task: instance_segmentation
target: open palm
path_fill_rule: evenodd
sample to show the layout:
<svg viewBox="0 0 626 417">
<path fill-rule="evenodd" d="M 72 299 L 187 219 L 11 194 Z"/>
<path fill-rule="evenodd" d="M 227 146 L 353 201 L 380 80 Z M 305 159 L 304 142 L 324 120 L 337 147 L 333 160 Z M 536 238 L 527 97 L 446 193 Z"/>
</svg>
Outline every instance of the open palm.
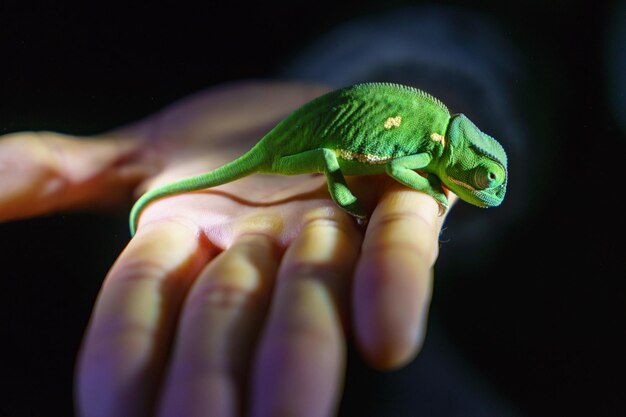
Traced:
<svg viewBox="0 0 626 417">
<path fill-rule="evenodd" d="M 424 334 L 432 281 L 432 267 L 438 254 L 438 236 L 442 222 L 435 199 L 382 177 L 349 178 L 351 188 L 372 215 L 366 230 L 330 201 L 323 176 L 309 175 L 289 177 L 256 175 L 212 189 L 165 198 L 153 203 L 141 214 L 138 231 L 111 269 L 102 286 L 80 354 L 76 388 L 78 409 L 83 416 L 205 415 L 210 416 L 327 416 L 333 413 L 339 397 L 345 362 L 346 335 L 352 333 L 365 358 L 374 366 L 388 369 L 406 364 L 416 354 Z M 10 135 L 0 139 L 0 184 L 6 192 L 0 197 L 0 221 L 60 210 L 89 208 L 110 209 L 129 206 L 132 198 L 155 186 L 215 168 L 248 150 L 258 139 L 291 110 L 326 91 L 323 87 L 278 83 L 243 83 L 218 88 L 189 98 L 137 124 L 85 140 L 48 133 Z"/>
</svg>

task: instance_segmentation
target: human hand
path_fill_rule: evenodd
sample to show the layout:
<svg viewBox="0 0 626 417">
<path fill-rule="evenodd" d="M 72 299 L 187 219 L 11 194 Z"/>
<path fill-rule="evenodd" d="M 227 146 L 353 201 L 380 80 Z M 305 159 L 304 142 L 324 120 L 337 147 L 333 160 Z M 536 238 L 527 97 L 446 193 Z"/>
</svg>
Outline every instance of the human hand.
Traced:
<svg viewBox="0 0 626 417">
<path fill-rule="evenodd" d="M 438 206 L 431 197 L 406 188 L 384 177 L 349 178 L 350 187 L 372 214 L 366 232 L 328 198 L 323 175 L 288 177 L 255 175 L 211 190 L 169 197 L 153 203 L 141 214 L 139 229 L 108 274 L 97 301 L 79 358 L 76 395 L 81 416 L 137 415 L 188 415 L 319 416 L 332 414 L 338 400 L 345 363 L 346 334 L 352 333 L 363 355 L 374 366 L 385 369 L 401 366 L 412 359 L 423 339 L 442 218 L 438 216 Z M 102 135 L 98 140 L 80 141 L 51 134 L 17 134 L 0 140 L 0 182 L 9 192 L 0 197 L 0 219 L 23 217 L 61 209 L 127 206 L 132 192 L 136 196 L 150 187 L 214 168 L 244 152 L 288 112 L 325 91 L 319 87 L 288 84 L 244 84 L 222 88 L 192 97 L 138 124 Z"/>
</svg>

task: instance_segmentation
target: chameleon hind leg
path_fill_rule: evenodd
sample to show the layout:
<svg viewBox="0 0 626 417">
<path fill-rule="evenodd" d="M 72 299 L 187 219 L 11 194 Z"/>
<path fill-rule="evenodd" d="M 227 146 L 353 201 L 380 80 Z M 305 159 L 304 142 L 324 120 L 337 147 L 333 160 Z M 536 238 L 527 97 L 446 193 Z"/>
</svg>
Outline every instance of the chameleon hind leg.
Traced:
<svg viewBox="0 0 626 417">
<path fill-rule="evenodd" d="M 367 218 L 366 212 L 349 189 L 336 156 L 334 152 L 329 149 L 324 148 L 320 148 L 292 155 L 279 158 L 276 162 L 275 171 L 290 175 L 295 175 L 316 172 L 325 174 L 330 195 L 333 200 L 344 210 L 362 222 Z"/>
<path fill-rule="evenodd" d="M 444 215 L 448 208 L 448 200 L 442 188 L 441 182 L 437 176 L 432 174 L 427 174 L 423 176 L 414 171 L 426 167 L 431 160 L 431 156 L 426 153 L 422 153 L 393 159 L 387 164 L 386 169 L 387 174 L 399 182 L 411 188 L 425 193 L 433 197 L 439 205 L 439 215 Z"/>
</svg>

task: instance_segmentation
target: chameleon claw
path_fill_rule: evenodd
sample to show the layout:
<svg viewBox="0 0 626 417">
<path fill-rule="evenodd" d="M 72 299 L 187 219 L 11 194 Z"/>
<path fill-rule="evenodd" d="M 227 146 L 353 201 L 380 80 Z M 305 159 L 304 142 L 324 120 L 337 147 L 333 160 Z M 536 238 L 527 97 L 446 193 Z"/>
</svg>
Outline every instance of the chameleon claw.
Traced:
<svg viewBox="0 0 626 417">
<path fill-rule="evenodd" d="M 445 215 L 448 209 L 448 206 L 438 201 L 437 200 L 438 206 L 438 216 L 441 217 Z"/>
<path fill-rule="evenodd" d="M 369 221 L 369 217 L 367 216 L 356 216 L 353 218 L 355 218 L 357 225 L 361 227 L 365 227 L 368 225 Z"/>
</svg>

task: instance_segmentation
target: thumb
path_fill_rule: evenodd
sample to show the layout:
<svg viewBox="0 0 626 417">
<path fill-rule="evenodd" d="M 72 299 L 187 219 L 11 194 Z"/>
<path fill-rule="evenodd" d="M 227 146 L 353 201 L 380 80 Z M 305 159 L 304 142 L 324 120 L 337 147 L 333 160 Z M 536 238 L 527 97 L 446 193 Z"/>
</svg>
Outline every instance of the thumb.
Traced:
<svg viewBox="0 0 626 417">
<path fill-rule="evenodd" d="M 140 141 L 131 137 L 109 136 L 81 138 L 48 132 L 25 132 L 11 134 L 0 137 L 0 215 L 0 221 L 19 219 L 64 210 L 76 210 L 90 208 L 111 209 L 129 202 L 135 185 L 148 175 L 149 168 L 140 158 Z"/>
</svg>

